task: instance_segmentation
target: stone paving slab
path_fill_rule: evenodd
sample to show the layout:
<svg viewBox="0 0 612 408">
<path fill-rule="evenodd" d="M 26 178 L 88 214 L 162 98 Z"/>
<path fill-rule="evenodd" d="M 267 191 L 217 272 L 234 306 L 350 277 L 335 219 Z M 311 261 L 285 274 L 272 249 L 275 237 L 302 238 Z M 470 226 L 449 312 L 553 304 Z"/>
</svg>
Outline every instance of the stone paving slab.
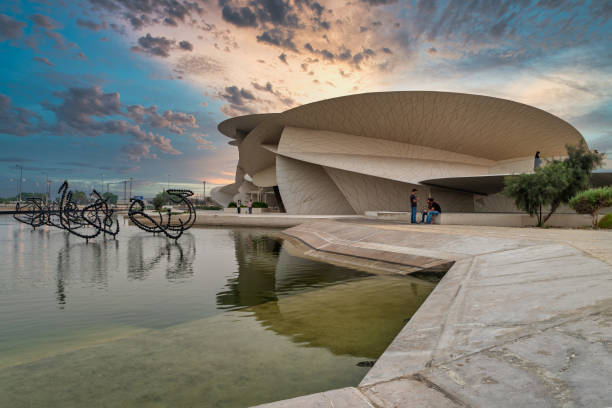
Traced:
<svg viewBox="0 0 612 408">
<path fill-rule="evenodd" d="M 350 387 L 299 397 L 267 404 L 259 405 L 255 407 L 278 408 L 307 407 L 310 408 L 375 408 L 363 394 L 355 388 Z"/>
<path fill-rule="evenodd" d="M 363 392 L 376 407 L 387 408 L 420 408 L 425 407 L 448 408 L 455 408 L 463 406 L 459 401 L 455 400 L 452 396 L 444 395 L 439 388 L 433 387 L 425 382 L 409 378 L 403 378 L 396 380 L 382 383 L 369 387 L 363 387 Z"/>
<path fill-rule="evenodd" d="M 360 383 L 358 389 L 376 407 L 444 406 L 511 407 L 525 406 L 604 407 L 612 406 L 612 388 L 609 384 L 612 377 L 612 231 L 554 230 L 523 228 L 444 226 L 420 226 L 370 222 L 353 222 L 318 222 L 301 225 L 298 229 L 324 234 L 329 241 L 337 234 L 343 245 L 361 249 L 383 248 L 390 252 L 423 254 L 423 250 L 441 249 L 446 259 L 456 253 L 454 265 Z M 279 406 L 312 407 L 308 402 Z"/>
</svg>

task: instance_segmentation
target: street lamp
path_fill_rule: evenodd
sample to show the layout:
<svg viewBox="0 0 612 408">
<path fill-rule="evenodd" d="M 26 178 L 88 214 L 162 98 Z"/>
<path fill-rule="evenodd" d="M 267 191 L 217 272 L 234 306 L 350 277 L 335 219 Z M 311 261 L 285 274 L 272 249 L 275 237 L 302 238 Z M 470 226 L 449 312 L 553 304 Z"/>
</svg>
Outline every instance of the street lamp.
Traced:
<svg viewBox="0 0 612 408">
<path fill-rule="evenodd" d="M 170 174 L 168 174 L 168 178 L 167 189 L 169 189 L 169 182 Z"/>
<path fill-rule="evenodd" d="M 103 195 L 104 192 L 104 174 L 101 174 L 101 190 L 100 190 Z"/>
<path fill-rule="evenodd" d="M 22 182 L 23 176 L 22 178 L 23 166 L 21 165 L 16 165 L 16 167 L 20 169 L 20 176 L 18 186 L 18 202 L 21 202 L 22 188 Z"/>
<path fill-rule="evenodd" d="M 41 173 L 46 176 L 45 189 L 45 195 L 46 201 L 47 203 L 50 199 L 50 182 L 48 178 L 48 173 L 44 172 Z"/>
</svg>

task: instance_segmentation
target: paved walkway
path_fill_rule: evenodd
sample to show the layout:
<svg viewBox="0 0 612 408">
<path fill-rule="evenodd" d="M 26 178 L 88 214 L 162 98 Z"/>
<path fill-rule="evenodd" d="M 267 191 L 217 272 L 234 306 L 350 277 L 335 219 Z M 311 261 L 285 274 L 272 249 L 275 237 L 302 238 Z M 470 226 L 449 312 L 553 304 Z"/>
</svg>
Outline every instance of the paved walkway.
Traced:
<svg viewBox="0 0 612 408">
<path fill-rule="evenodd" d="M 612 259 L 612 232 L 549 229 L 390 224 L 361 221 L 322 221 L 302 225 L 286 231 L 293 239 L 302 243 L 307 250 L 331 261 L 350 259 L 349 247 L 357 257 L 362 249 L 372 260 L 380 255 L 388 268 L 393 266 L 391 259 L 398 264 L 414 262 L 409 256 L 456 261 L 448 273 L 358 386 L 311 395 L 265 405 L 270 407 L 521 407 L 525 406 L 612 407 Z M 407 273 L 398 266 L 397 273 Z"/>
</svg>

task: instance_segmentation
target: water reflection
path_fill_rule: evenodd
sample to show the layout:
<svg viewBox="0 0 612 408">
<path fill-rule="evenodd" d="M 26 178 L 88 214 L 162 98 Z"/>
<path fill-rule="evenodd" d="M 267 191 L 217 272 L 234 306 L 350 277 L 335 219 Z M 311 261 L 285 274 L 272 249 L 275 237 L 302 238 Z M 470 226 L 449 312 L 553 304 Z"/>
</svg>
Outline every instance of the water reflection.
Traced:
<svg viewBox="0 0 612 408">
<path fill-rule="evenodd" d="M 15 240 L 0 246 L 0 257 L 7 267 L 0 270 L 0 407 L 55 406 L 69 407 L 148 406 L 205 406 L 224 407 L 247 406 L 357 384 L 368 369 L 355 364 L 376 358 L 435 284 L 410 278 L 378 276 L 293 257 L 268 230 L 191 229 L 177 244 L 160 237 L 153 237 L 126 225 L 117 241 L 99 239 L 86 244 L 58 230 L 26 232 L 17 225 L 0 227 L 0 240 Z"/>
<path fill-rule="evenodd" d="M 148 235 L 139 235 L 130 237 L 128 241 L 127 264 L 127 277 L 131 280 L 144 280 L 148 278 L 153 270 L 165 262 L 166 279 L 170 281 L 185 279 L 192 277 L 194 273 L 193 265 L 196 254 L 196 246 L 194 237 L 191 233 L 187 233 L 182 236 L 181 242 L 173 241 L 160 237 Z"/>
<path fill-rule="evenodd" d="M 217 294 L 217 304 L 222 308 L 236 308 L 252 306 L 271 301 L 276 301 L 284 295 L 291 295 L 303 290 L 311 290 L 339 282 L 371 276 L 369 273 L 328 265 L 322 267 L 320 263 L 290 255 L 279 239 L 255 231 L 244 231 L 238 230 L 233 232 L 234 245 L 238 269 L 235 275 L 229 279 L 225 289 Z"/>
<path fill-rule="evenodd" d="M 71 280 L 76 277 L 82 283 L 96 287 L 100 289 L 104 289 L 108 287 L 108 278 L 109 270 L 113 269 L 116 270 L 118 266 L 118 262 L 119 242 L 115 240 L 105 240 L 92 242 L 88 244 L 83 242 L 71 242 L 69 233 L 62 232 L 63 245 L 59 248 L 57 256 L 56 279 L 56 298 L 59 308 L 63 309 L 67 302 L 67 295 L 66 290 L 69 285 Z"/>
<path fill-rule="evenodd" d="M 331 265 L 324 265 L 310 260 L 292 256 L 276 238 L 249 231 L 233 231 L 238 271 L 228 282 L 224 290 L 217 294 L 218 308 L 241 308 L 252 313 L 263 326 L 296 342 L 308 346 L 325 348 L 337 355 L 347 355 L 372 358 L 377 358 L 392 339 L 432 290 L 435 284 L 411 277 L 376 276 L 369 273 Z"/>
</svg>

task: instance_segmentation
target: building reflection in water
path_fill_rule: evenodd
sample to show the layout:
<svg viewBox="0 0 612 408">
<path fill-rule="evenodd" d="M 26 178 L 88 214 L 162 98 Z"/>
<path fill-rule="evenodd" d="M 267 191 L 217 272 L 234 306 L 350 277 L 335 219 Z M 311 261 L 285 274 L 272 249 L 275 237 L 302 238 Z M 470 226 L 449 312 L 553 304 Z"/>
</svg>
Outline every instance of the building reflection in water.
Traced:
<svg viewBox="0 0 612 408">
<path fill-rule="evenodd" d="M 217 303 L 219 308 L 235 308 L 250 312 L 265 327 L 306 346 L 323 347 L 335 354 L 372 358 L 377 358 L 413 314 L 435 286 L 435 282 L 429 282 L 411 277 L 397 276 L 375 276 L 368 273 L 312 261 L 290 255 L 278 240 L 264 234 L 239 230 L 233 232 L 238 266 L 235 276 L 228 280 L 225 290 L 217 294 Z"/>
<path fill-rule="evenodd" d="M 127 264 L 127 278 L 133 280 L 146 280 L 155 269 L 165 270 L 166 279 L 170 281 L 189 278 L 193 276 L 194 272 L 193 265 L 195 259 L 196 251 L 195 239 L 193 235 L 187 233 L 182 236 L 181 242 L 175 242 L 159 236 L 141 235 L 130 237 L 128 241 Z"/>
</svg>

